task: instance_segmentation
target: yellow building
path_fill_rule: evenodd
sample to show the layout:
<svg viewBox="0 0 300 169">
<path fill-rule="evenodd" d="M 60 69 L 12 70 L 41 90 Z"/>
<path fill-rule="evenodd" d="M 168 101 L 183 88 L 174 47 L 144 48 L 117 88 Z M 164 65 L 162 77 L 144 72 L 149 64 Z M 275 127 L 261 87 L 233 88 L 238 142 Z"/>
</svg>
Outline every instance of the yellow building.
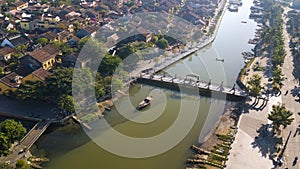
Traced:
<svg viewBox="0 0 300 169">
<path fill-rule="evenodd" d="M 51 73 L 46 70 L 42 69 L 44 68 L 40 68 L 38 69 L 26 76 L 22 79 L 22 83 L 24 83 L 26 81 L 34 81 L 32 82 L 39 81 L 44 81 L 47 77 L 51 75 Z"/>
<path fill-rule="evenodd" d="M 10 93 L 8 92 L 12 92 L 16 91 L 19 86 L 20 86 L 21 82 L 21 81 L 23 77 L 19 75 L 14 72 L 13 72 L 9 74 L 0 79 L 0 94 L 6 95 Z"/>
<path fill-rule="evenodd" d="M 50 44 L 38 49 L 34 50 L 34 51 L 29 53 L 29 57 L 30 56 L 40 63 L 43 69 L 48 70 L 50 70 L 53 66 L 55 62 L 55 57 L 60 53 L 59 51 L 54 45 Z"/>
<path fill-rule="evenodd" d="M 31 31 L 35 30 L 36 26 L 34 22 L 30 20 L 26 19 L 22 19 L 20 23 L 20 25 L 21 29 L 29 31 Z"/>
</svg>

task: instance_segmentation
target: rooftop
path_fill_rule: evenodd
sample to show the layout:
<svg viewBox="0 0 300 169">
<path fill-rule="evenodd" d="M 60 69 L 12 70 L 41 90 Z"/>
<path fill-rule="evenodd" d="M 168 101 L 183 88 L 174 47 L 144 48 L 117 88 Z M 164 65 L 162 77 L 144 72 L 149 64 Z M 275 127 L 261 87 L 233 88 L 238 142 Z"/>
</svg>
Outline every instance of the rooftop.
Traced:
<svg viewBox="0 0 300 169">
<path fill-rule="evenodd" d="M 16 52 L 16 50 L 8 46 L 6 46 L 0 49 L 0 56 L 4 56 L 8 54 Z"/>
<path fill-rule="evenodd" d="M 10 87 L 11 88 L 18 88 L 21 82 L 22 76 L 19 75 L 14 72 L 13 72 L 9 74 L 0 79 L 0 83 L 1 82 L 6 85 Z"/>
<path fill-rule="evenodd" d="M 51 73 L 47 71 L 42 68 L 40 68 L 31 73 L 40 79 L 44 81 L 47 77 L 51 75 Z"/>
<path fill-rule="evenodd" d="M 29 55 L 41 63 L 44 63 L 46 61 L 50 60 L 50 59 L 55 57 L 59 52 L 59 48 L 58 50 L 54 45 L 50 44 L 48 45 L 47 45 L 39 49 L 34 50 L 34 51 L 29 53 Z"/>
</svg>

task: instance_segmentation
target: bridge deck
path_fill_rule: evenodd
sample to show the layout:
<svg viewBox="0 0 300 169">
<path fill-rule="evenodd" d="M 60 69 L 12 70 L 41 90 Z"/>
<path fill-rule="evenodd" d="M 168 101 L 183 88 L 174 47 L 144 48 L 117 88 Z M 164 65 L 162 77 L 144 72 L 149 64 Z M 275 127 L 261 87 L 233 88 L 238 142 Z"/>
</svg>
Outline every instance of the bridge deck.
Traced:
<svg viewBox="0 0 300 169">
<path fill-rule="evenodd" d="M 49 121 L 41 121 L 35 125 L 28 133 L 20 142 L 20 144 L 28 149 L 32 146 L 43 133 L 48 127 L 49 126 L 51 122 Z"/>
<path fill-rule="evenodd" d="M 47 121 L 39 121 L 24 137 L 20 142 L 20 144 L 19 144 L 14 147 L 13 146 L 13 150 L 10 155 L 9 155 L 3 160 L 7 161 L 10 161 L 12 165 L 13 164 L 16 163 L 17 160 L 23 158 L 27 152 L 31 147 L 46 130 L 49 126 L 51 123 L 51 121 L 49 120 Z"/>
<path fill-rule="evenodd" d="M 224 87 L 224 86 L 220 84 L 220 85 L 209 84 L 208 82 L 196 81 L 195 80 L 178 78 L 167 76 L 159 75 L 153 74 L 155 75 L 144 73 L 142 73 L 140 77 L 141 79 L 145 79 L 157 82 L 158 83 L 162 82 L 166 82 L 171 84 L 175 84 L 188 86 L 195 87 L 202 89 L 208 89 L 211 91 L 220 92 L 226 94 L 228 94 L 240 97 L 246 97 L 247 95 L 248 94 L 244 91 L 237 88 L 232 88 Z"/>
</svg>

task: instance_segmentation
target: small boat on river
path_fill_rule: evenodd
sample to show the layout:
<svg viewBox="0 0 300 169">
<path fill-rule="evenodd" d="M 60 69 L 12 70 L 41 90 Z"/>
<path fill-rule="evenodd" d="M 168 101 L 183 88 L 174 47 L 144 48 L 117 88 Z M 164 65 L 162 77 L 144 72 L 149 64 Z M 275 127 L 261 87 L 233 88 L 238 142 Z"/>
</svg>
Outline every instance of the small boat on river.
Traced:
<svg viewBox="0 0 300 169">
<path fill-rule="evenodd" d="M 138 111 L 139 110 L 146 107 L 147 106 L 151 104 L 151 100 L 154 98 L 151 96 L 146 97 L 142 102 L 141 101 L 137 107 Z"/>
<path fill-rule="evenodd" d="M 224 59 L 220 58 L 216 58 L 216 61 L 224 62 Z"/>
</svg>

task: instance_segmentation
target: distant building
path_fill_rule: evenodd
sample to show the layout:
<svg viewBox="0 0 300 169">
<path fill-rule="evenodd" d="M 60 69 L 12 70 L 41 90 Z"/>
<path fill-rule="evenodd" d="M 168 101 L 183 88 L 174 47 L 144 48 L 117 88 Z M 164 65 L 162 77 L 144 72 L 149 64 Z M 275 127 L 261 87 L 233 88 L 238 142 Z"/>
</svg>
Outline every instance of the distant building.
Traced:
<svg viewBox="0 0 300 169">
<path fill-rule="evenodd" d="M 15 48 L 19 46 L 24 45 L 29 43 L 29 40 L 25 37 L 21 35 L 15 35 L 17 36 L 7 37 L 2 41 L 1 45 L 2 47 L 7 46 L 11 46 L 9 47 Z"/>
<path fill-rule="evenodd" d="M 31 19 L 23 19 L 20 21 L 20 25 L 21 29 L 28 31 L 32 31 L 36 29 L 36 25 L 35 22 Z"/>
</svg>

